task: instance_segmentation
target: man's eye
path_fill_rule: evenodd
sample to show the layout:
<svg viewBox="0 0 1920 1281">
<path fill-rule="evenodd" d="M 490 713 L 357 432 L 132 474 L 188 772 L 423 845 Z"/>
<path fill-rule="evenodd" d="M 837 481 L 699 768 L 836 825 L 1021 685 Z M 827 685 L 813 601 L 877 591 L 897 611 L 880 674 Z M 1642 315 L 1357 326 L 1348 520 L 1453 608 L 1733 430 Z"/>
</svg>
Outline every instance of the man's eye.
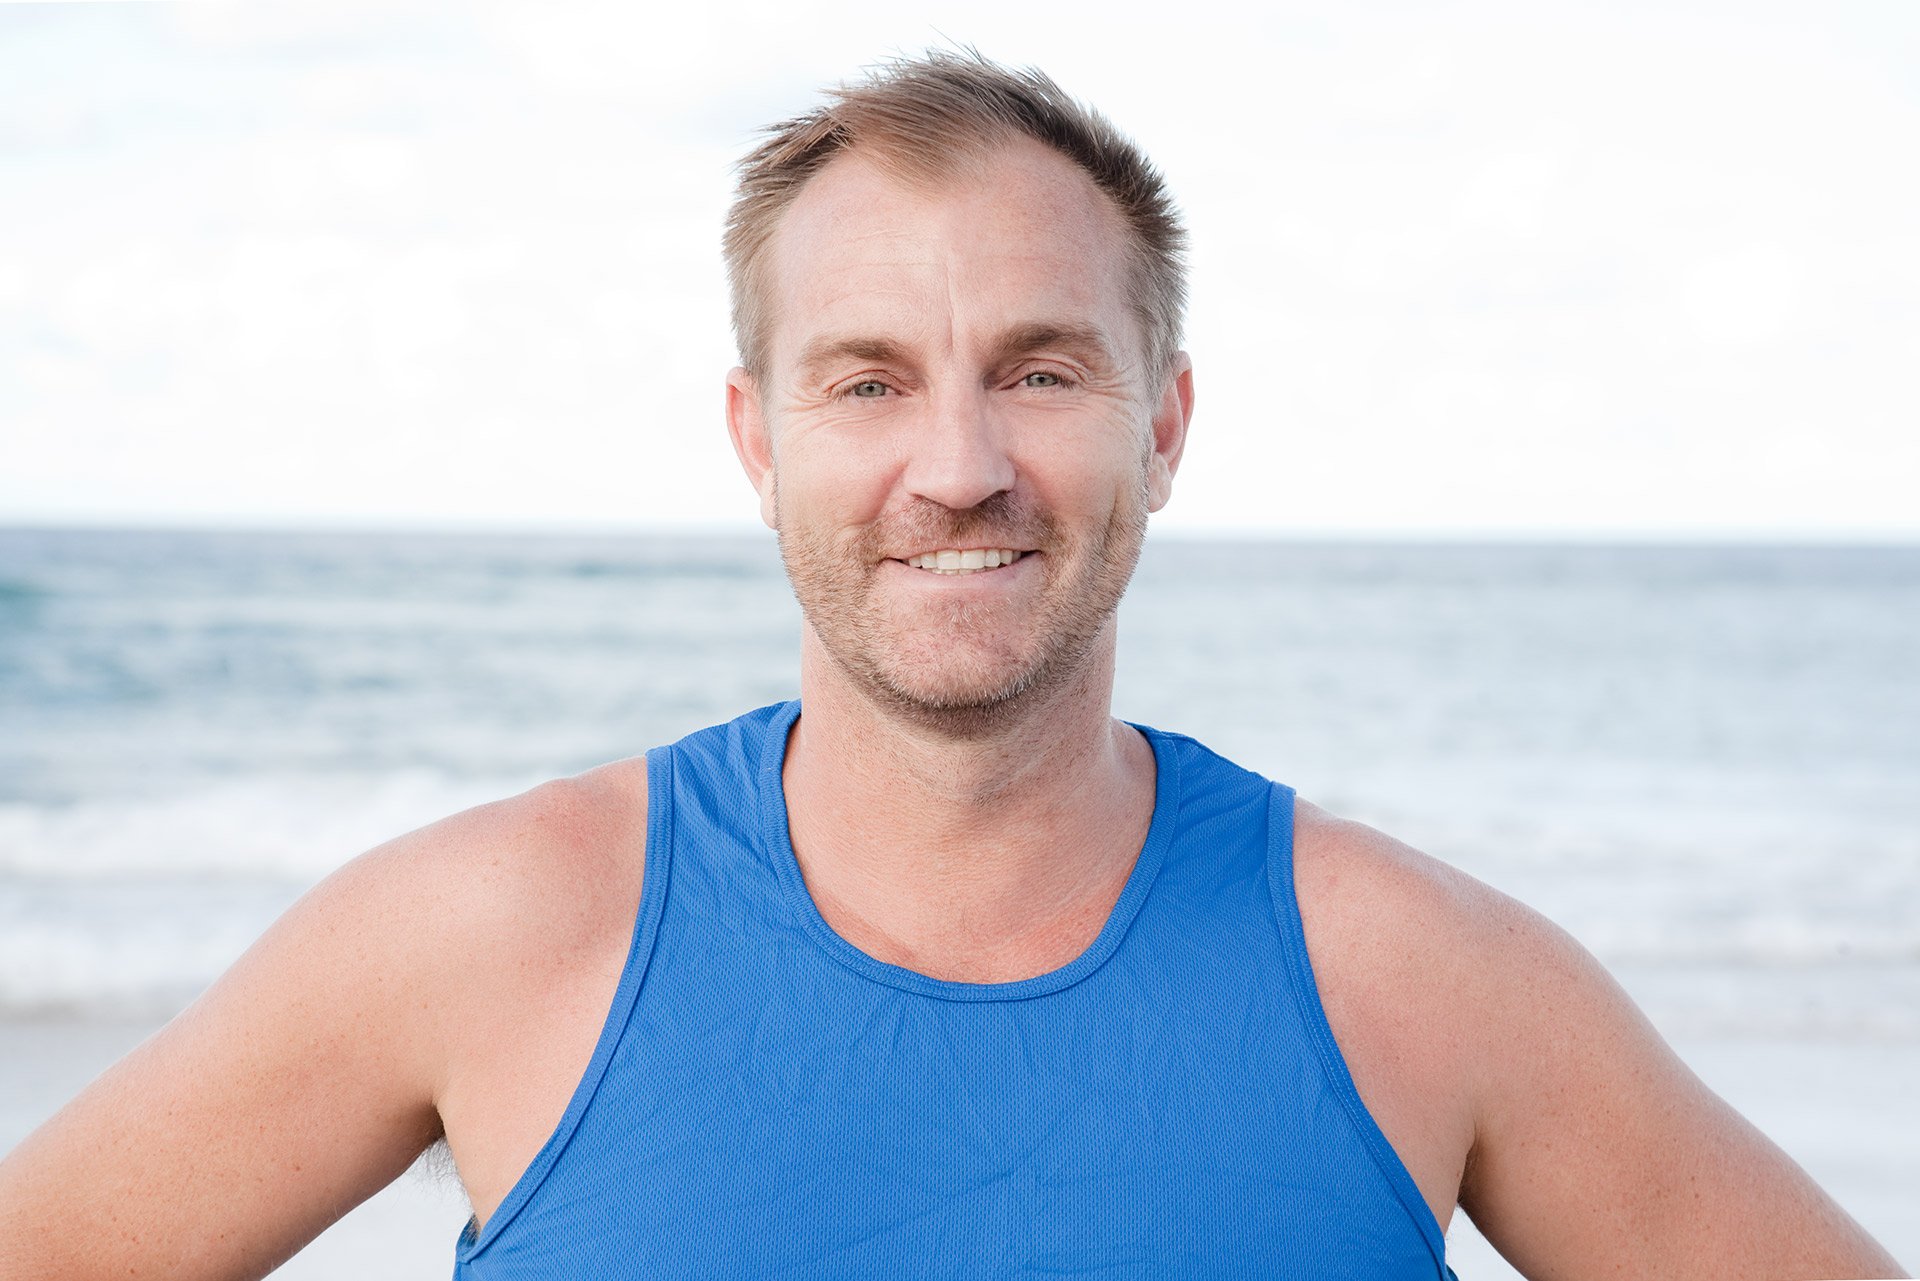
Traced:
<svg viewBox="0 0 1920 1281">
<path fill-rule="evenodd" d="M 1023 378 L 1023 384 L 1029 387 L 1042 388 L 1060 386 L 1062 381 L 1057 374 L 1047 371 L 1034 371 Z"/>
<path fill-rule="evenodd" d="M 858 398 L 881 398 L 886 395 L 888 388 L 886 384 L 877 380 L 863 380 L 852 385 L 849 390 L 851 395 Z"/>
</svg>

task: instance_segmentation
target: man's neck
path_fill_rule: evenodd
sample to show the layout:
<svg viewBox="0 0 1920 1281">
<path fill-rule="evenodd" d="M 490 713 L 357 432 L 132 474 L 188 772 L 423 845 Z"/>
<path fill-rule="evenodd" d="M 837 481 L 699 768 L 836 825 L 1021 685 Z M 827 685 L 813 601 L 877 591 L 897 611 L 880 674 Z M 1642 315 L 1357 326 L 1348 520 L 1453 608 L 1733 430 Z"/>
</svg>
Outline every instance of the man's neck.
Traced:
<svg viewBox="0 0 1920 1281">
<path fill-rule="evenodd" d="M 1007 981 L 1045 972 L 1071 961 L 1098 935 L 1136 860 L 1152 818 L 1155 776 L 1152 750 L 1140 734 L 1110 717 L 1113 652 L 1110 633 L 1067 682 L 1012 711 L 988 733 L 955 738 L 914 723 L 862 692 L 812 643 L 802 649 L 803 714 L 792 731 L 783 774 L 794 851 L 815 904 L 835 931 L 872 956 L 938 977 L 978 982 Z"/>
</svg>

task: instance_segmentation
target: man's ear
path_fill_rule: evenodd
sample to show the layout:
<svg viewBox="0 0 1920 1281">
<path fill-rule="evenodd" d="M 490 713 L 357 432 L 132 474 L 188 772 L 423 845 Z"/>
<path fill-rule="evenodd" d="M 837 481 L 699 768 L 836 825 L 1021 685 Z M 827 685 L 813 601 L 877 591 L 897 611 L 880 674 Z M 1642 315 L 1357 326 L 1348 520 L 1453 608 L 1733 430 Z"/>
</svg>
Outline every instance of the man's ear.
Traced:
<svg viewBox="0 0 1920 1281">
<path fill-rule="evenodd" d="M 1150 511 L 1157 511 L 1164 507 L 1170 497 L 1172 482 L 1182 457 L 1194 403 L 1192 364 L 1188 353 L 1182 351 L 1174 353 L 1152 421 L 1152 453 L 1148 461 L 1148 494 Z"/>
<path fill-rule="evenodd" d="M 773 454 L 771 438 L 761 406 L 757 384 L 752 375 L 742 367 L 734 367 L 726 378 L 726 413 L 730 438 L 743 469 L 759 494 L 762 521 L 770 528 L 776 528 L 775 511 Z"/>
</svg>

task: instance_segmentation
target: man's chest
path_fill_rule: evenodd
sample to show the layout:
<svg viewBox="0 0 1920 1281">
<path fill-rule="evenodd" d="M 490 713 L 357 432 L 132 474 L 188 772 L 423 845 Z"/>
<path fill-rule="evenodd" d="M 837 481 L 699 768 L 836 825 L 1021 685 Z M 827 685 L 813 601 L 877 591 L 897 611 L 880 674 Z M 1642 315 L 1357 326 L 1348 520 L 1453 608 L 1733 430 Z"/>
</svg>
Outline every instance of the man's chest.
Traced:
<svg viewBox="0 0 1920 1281">
<path fill-rule="evenodd" d="M 477 1277 L 491 1257 L 541 1257 L 557 1269 L 596 1271 L 616 1258 L 684 1272 L 766 1275 L 826 1270 L 863 1275 L 957 1271 L 1001 1275 L 1132 1275 L 1220 1260 L 1223 1271 L 1311 1274 L 1328 1253 L 1374 1261 L 1368 1275 L 1433 1275 L 1436 1229 L 1392 1152 L 1296 1025 L 1290 996 L 1248 979 L 1194 985 L 1168 973 L 1117 972 L 1064 1001 L 931 1002 L 813 968 L 807 950 L 776 947 L 760 952 L 687 950 L 650 977 L 552 1137 L 471 1249 Z"/>
</svg>

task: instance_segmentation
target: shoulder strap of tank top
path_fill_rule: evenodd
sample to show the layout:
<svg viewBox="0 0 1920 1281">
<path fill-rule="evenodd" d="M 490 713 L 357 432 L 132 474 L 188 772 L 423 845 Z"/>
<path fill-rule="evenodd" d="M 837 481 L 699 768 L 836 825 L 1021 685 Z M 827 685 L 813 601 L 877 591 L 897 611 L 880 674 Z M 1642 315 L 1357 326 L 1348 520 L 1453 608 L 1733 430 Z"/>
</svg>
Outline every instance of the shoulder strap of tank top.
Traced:
<svg viewBox="0 0 1920 1281">
<path fill-rule="evenodd" d="M 647 752 L 648 808 L 642 888 L 627 958 L 592 1056 L 571 1097 L 565 1113 L 537 1155 L 474 1240 L 462 1241 L 458 1256 L 463 1263 L 486 1249 L 534 1194 L 566 1146 L 592 1102 L 629 1020 L 651 956 L 665 902 L 672 860 L 674 747 L 662 746 Z"/>
<path fill-rule="evenodd" d="M 1287 977 L 1303 1026 L 1307 1029 L 1333 1093 L 1341 1100 L 1351 1124 L 1428 1244 L 1440 1278 L 1453 1277 L 1444 1260 L 1445 1238 L 1422 1194 L 1361 1099 L 1324 1012 L 1310 960 L 1296 890 L 1294 870 L 1294 790 L 1274 782 L 1270 784 L 1267 870 L 1270 890 L 1288 972 Z"/>
</svg>

